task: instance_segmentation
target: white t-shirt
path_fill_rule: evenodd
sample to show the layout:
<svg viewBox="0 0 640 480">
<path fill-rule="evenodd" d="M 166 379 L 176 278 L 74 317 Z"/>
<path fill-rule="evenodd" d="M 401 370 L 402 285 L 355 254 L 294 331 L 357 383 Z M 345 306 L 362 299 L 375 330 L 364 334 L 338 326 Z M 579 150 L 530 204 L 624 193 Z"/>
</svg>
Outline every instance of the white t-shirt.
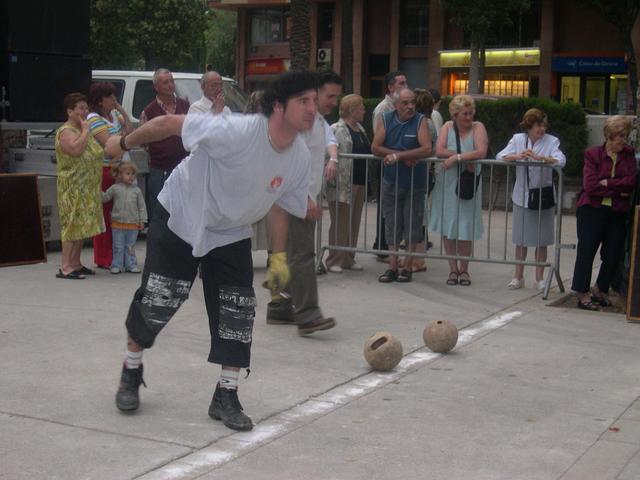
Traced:
<svg viewBox="0 0 640 480">
<path fill-rule="evenodd" d="M 395 109 L 392 98 L 387 94 L 384 99 L 378 104 L 374 110 L 372 121 L 373 135 L 376 131 L 378 122 L 382 115 L 387 112 Z"/>
<path fill-rule="evenodd" d="M 443 118 L 440 112 L 436 110 L 433 110 L 431 114 L 431 120 L 432 120 L 437 131 L 439 132 L 442 127 L 443 123 L 444 123 Z"/>
<path fill-rule="evenodd" d="M 274 203 L 293 215 L 304 219 L 307 209 L 307 198 L 309 190 L 309 151 L 300 136 L 281 154 L 272 149 L 268 136 L 268 119 L 262 115 L 229 116 L 223 115 L 187 115 L 182 128 L 182 141 L 187 150 L 195 150 L 174 169 L 157 198 L 170 214 L 168 225 L 173 232 L 193 247 L 193 255 L 200 258 L 211 250 L 252 236 L 251 224 L 263 218 Z"/>
<path fill-rule="evenodd" d="M 302 133 L 301 136 L 304 140 L 311 154 L 310 177 L 310 187 L 309 194 L 314 201 L 320 193 L 322 185 L 325 161 L 325 155 L 326 149 L 330 144 L 338 145 L 332 129 L 321 114 L 317 113 L 312 128 L 307 132 Z"/>
<path fill-rule="evenodd" d="M 188 111 L 188 114 L 199 113 L 209 113 L 213 114 L 212 108 L 214 103 L 208 98 L 203 95 L 200 99 L 191 104 Z M 232 113 L 228 106 L 225 105 L 222 110 L 221 114 L 225 115 L 229 115 Z"/>
</svg>

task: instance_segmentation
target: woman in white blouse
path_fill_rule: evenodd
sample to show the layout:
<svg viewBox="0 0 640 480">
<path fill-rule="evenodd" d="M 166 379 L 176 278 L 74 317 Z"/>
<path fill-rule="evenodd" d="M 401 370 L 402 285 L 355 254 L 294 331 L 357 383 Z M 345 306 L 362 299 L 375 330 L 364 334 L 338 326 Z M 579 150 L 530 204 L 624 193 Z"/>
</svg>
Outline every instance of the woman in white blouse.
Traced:
<svg viewBox="0 0 640 480">
<path fill-rule="evenodd" d="M 516 260 L 526 261 L 528 247 L 535 247 L 535 257 L 537 262 L 545 262 L 547 257 L 547 246 L 554 243 L 554 214 L 555 208 L 537 209 L 539 205 L 534 201 L 535 208 L 528 208 L 529 190 L 553 186 L 553 169 L 534 166 L 541 163 L 564 166 L 567 159 L 560 149 L 559 139 L 545 133 L 548 126 L 546 114 L 539 109 L 533 108 L 525 112 L 520 127 L 526 132 L 515 134 L 504 149 L 496 155 L 496 159 L 508 161 L 530 162 L 530 166 L 516 166 L 516 179 L 512 195 L 513 211 L 512 241 L 516 246 Z M 524 265 L 516 264 L 514 277 L 508 285 L 509 289 L 524 288 Z M 544 267 L 536 267 L 536 287 L 541 291 L 544 287 Z"/>
</svg>

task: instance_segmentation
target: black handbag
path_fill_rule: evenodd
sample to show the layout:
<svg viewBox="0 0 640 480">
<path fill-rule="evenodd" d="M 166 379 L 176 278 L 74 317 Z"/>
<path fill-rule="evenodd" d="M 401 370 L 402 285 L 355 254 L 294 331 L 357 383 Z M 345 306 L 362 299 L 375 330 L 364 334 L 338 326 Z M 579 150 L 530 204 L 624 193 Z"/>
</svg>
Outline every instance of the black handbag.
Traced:
<svg viewBox="0 0 640 480">
<path fill-rule="evenodd" d="M 534 210 L 545 210 L 555 207 L 555 202 L 554 191 L 553 186 L 549 186 L 540 188 L 528 189 L 529 181 L 529 167 L 527 167 L 527 185 L 528 191 L 527 208 Z"/>
<path fill-rule="evenodd" d="M 469 200 L 473 199 L 475 192 L 478 188 L 481 177 L 481 175 L 476 175 L 475 170 L 473 173 L 464 167 L 464 171 L 458 163 L 458 183 L 456 186 L 456 195 L 463 200 Z M 461 154 L 461 149 L 459 133 L 457 126 L 454 121 L 454 129 L 456 140 L 457 153 Z"/>
</svg>

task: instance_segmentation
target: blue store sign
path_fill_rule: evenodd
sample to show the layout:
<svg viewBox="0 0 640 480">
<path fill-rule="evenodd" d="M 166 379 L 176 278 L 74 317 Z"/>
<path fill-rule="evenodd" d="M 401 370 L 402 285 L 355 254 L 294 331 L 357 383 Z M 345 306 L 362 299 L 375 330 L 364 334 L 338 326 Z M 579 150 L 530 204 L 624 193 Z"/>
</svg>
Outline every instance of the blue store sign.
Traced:
<svg viewBox="0 0 640 480">
<path fill-rule="evenodd" d="M 627 73 L 627 65 L 623 57 L 570 57 L 554 56 L 552 60 L 552 71 L 563 73 Z"/>
</svg>

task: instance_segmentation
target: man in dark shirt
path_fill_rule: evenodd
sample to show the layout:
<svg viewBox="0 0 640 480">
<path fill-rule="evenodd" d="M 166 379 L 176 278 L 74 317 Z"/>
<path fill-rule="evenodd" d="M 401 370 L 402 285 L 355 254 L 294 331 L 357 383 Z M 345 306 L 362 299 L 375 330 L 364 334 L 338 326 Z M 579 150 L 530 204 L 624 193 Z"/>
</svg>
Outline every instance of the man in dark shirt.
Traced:
<svg viewBox="0 0 640 480">
<path fill-rule="evenodd" d="M 163 140 L 150 143 L 146 146 L 150 157 L 149 165 L 150 169 L 146 186 L 146 200 L 149 219 L 151 219 L 157 202 L 157 197 L 170 173 L 188 153 L 184 150 L 181 138 L 177 136 L 172 136 Z M 153 85 L 157 93 L 156 97 L 143 111 L 140 117 L 140 124 L 159 116 L 170 114 L 186 114 L 189 109 L 189 102 L 175 95 L 175 84 L 172 74 L 169 70 L 162 68 L 155 71 L 153 78 Z"/>
</svg>

